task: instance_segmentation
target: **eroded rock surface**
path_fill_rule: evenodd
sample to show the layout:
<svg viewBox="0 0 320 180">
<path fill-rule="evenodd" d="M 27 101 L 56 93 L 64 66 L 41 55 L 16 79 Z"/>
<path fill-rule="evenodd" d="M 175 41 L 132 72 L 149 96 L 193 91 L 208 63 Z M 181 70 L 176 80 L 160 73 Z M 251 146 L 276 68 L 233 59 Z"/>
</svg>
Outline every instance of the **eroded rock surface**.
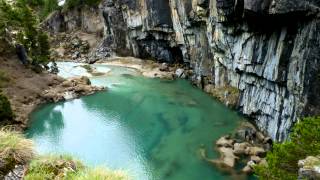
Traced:
<svg viewBox="0 0 320 180">
<path fill-rule="evenodd" d="M 212 0 L 206 3 L 199 1 L 188 1 L 173 0 L 169 1 L 161 1 L 163 9 L 153 9 L 149 4 L 157 4 L 158 1 L 128 3 L 114 1 L 115 6 L 107 7 L 104 12 L 109 13 L 109 18 L 113 15 L 107 8 L 116 8 L 116 4 L 126 9 L 121 11 L 127 34 L 127 38 L 123 43 L 133 55 L 144 58 L 154 58 L 160 61 L 182 61 L 187 63 L 193 68 L 195 73 L 193 80 L 209 78 L 208 84 L 212 84 L 216 87 L 231 86 L 240 89 L 239 108 L 243 113 L 255 119 L 258 126 L 263 130 L 269 133 L 273 139 L 282 140 L 287 137 L 290 128 L 295 121 L 297 117 L 307 112 L 313 101 L 307 98 L 313 95 L 314 90 L 309 89 L 309 85 L 314 85 L 311 75 L 320 69 L 315 68 L 319 61 L 319 52 L 318 48 L 319 42 L 319 23 L 316 15 L 319 4 L 315 1 L 292 2 L 283 0 L 278 2 L 261 0 L 257 1 L 241 1 L 223 0 Z M 164 20 L 157 16 L 157 10 L 167 14 L 171 14 L 171 20 Z M 109 29 L 116 31 L 112 24 Z"/>
<path fill-rule="evenodd" d="M 93 94 L 95 92 L 103 90 L 105 88 L 101 87 L 91 86 L 91 84 L 90 80 L 86 77 L 82 77 L 78 78 L 74 78 L 63 81 L 61 84 L 53 88 L 48 89 L 43 92 L 42 96 L 46 101 L 50 102 L 55 102 L 77 98 L 81 96 Z"/>
</svg>

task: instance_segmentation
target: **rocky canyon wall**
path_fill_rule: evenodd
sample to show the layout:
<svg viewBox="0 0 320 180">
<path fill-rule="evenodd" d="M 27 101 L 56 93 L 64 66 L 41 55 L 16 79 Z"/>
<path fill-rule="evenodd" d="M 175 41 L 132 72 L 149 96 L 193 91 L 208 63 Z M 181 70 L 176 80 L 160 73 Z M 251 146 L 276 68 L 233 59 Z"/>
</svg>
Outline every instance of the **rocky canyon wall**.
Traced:
<svg viewBox="0 0 320 180">
<path fill-rule="evenodd" d="M 320 27 L 319 14 L 320 0 L 314 0 L 104 0 L 96 10 L 104 19 L 104 44 L 120 55 L 153 59 L 163 62 L 176 62 L 183 63 L 193 69 L 194 75 L 190 78 L 202 88 L 208 85 L 219 87 L 231 86 L 240 90 L 240 96 L 238 102 L 238 109 L 245 115 L 253 119 L 259 128 L 267 133 L 275 140 L 284 140 L 288 135 L 292 126 L 300 116 L 319 114 L 320 108 L 320 67 Z"/>
<path fill-rule="evenodd" d="M 123 55 L 132 55 L 143 58 L 151 58 L 165 62 L 182 62 L 188 64 L 194 71 L 193 81 L 203 81 L 198 83 L 203 87 L 210 83 L 216 87 L 232 86 L 240 89 L 240 97 L 238 107 L 241 112 L 254 120 L 259 128 L 268 133 L 274 140 L 282 140 L 286 138 L 292 125 L 300 116 L 319 113 L 319 102 L 320 90 L 319 86 L 320 34 L 319 11 L 320 1 L 314 0 L 160 0 L 106 0 L 101 6 L 106 23 L 106 36 L 113 44 L 114 50 Z"/>
</svg>

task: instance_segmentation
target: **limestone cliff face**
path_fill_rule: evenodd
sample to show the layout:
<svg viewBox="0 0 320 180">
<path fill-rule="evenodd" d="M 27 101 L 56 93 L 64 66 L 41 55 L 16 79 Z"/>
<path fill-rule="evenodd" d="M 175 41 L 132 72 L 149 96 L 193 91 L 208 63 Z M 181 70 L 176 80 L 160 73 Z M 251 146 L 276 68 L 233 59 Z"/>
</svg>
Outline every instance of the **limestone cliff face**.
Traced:
<svg viewBox="0 0 320 180">
<path fill-rule="evenodd" d="M 319 114 L 320 108 L 320 67 L 320 25 L 319 14 L 320 0 L 314 0 L 104 0 L 97 10 L 104 18 L 104 44 L 120 55 L 130 55 L 142 58 L 151 58 L 163 62 L 176 62 L 185 63 L 193 69 L 194 73 L 192 80 L 202 88 L 209 84 L 216 87 L 231 86 L 238 88 L 240 92 L 238 107 L 243 114 L 253 119 L 261 130 L 265 131 L 275 140 L 282 140 L 286 138 L 291 127 L 298 117 L 306 115 Z"/>
<path fill-rule="evenodd" d="M 239 89 L 241 93 L 239 101 L 239 110 L 245 115 L 253 119 L 261 130 L 266 131 L 274 140 L 282 140 L 286 138 L 292 125 L 300 116 L 319 113 L 320 90 L 319 85 L 320 41 L 319 0 L 160 0 L 106 0 L 101 5 L 106 24 L 106 38 L 110 40 L 115 51 L 123 55 L 132 55 L 143 58 L 153 58 L 160 61 L 169 62 L 175 61 L 187 63 L 195 72 L 193 81 L 201 81 L 201 87 L 211 83 L 216 87 L 226 86 L 230 85 Z"/>
</svg>

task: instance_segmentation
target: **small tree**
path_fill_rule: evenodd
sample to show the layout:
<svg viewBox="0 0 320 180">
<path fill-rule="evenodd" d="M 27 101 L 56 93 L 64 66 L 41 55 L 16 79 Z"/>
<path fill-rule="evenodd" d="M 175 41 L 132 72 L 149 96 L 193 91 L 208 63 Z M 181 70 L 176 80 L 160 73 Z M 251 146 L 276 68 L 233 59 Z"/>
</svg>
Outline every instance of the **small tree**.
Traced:
<svg viewBox="0 0 320 180">
<path fill-rule="evenodd" d="M 0 37 L 6 37 L 6 30 L 14 30 L 18 32 L 17 36 L 15 37 L 16 41 L 24 46 L 31 61 L 32 65 L 38 66 L 41 65 L 45 65 L 49 62 L 50 58 L 50 54 L 49 49 L 50 49 L 49 42 L 47 34 L 42 31 L 38 28 L 39 20 L 32 9 L 28 5 L 29 1 L 25 0 L 18 0 L 11 4 L 6 3 L 4 0 L 0 0 Z"/>
<path fill-rule="evenodd" d="M 11 120 L 13 117 L 13 111 L 12 111 L 10 103 L 7 97 L 0 92 L 0 121 L 5 120 Z"/>
<path fill-rule="evenodd" d="M 291 134 L 290 137 L 291 140 L 283 143 L 282 144 L 278 143 L 274 144 L 272 151 L 267 154 L 267 165 L 259 165 L 255 167 L 255 172 L 259 179 L 266 180 L 272 179 L 273 180 L 282 180 L 284 179 L 289 180 L 298 179 L 298 161 L 307 157 L 308 156 L 316 156 L 320 154 L 320 117 L 308 117 L 310 118 L 305 118 L 295 125 Z"/>
</svg>

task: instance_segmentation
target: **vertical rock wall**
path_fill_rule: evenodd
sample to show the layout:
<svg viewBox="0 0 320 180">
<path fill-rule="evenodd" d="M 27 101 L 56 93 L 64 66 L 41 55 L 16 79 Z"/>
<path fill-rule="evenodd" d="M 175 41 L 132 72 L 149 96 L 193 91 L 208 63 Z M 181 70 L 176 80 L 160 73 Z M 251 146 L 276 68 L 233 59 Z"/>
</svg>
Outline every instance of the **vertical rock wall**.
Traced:
<svg viewBox="0 0 320 180">
<path fill-rule="evenodd" d="M 97 11 L 104 20 L 104 45 L 109 47 L 119 55 L 153 59 L 163 62 L 177 62 L 184 63 L 195 71 L 192 80 L 202 87 L 209 85 L 217 87 L 232 86 L 240 90 L 240 95 L 238 107 L 243 114 L 253 119 L 259 128 L 267 133 L 275 140 L 284 140 L 288 135 L 293 124 L 300 116 L 319 114 L 320 110 L 320 61 L 320 27 L 319 14 L 320 0 L 315 0 L 104 0 Z"/>
</svg>

